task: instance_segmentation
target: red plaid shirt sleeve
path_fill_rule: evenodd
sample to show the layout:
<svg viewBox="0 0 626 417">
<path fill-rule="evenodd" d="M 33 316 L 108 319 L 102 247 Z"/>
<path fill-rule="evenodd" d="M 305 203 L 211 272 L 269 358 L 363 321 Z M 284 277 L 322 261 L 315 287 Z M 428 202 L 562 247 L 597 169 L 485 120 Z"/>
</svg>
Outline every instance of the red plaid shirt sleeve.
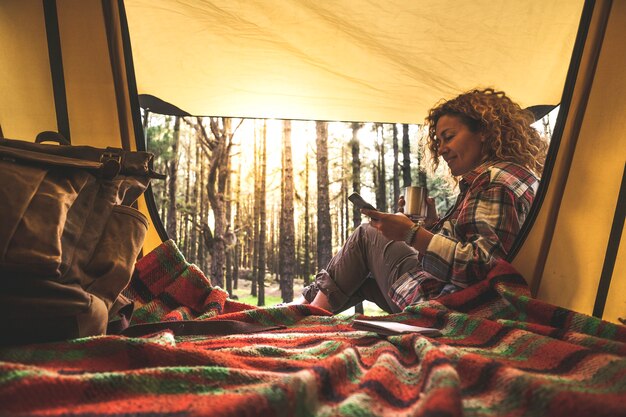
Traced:
<svg viewBox="0 0 626 417">
<path fill-rule="evenodd" d="M 510 250 L 532 204 L 539 181 L 531 172 L 516 164 L 502 162 L 492 165 L 483 166 L 462 178 L 468 188 L 464 196 L 450 214 L 445 217 L 437 226 L 439 230 L 434 236 L 424 254 L 420 270 L 412 271 L 399 278 L 392 287 L 389 296 L 402 308 L 414 302 L 433 298 L 462 289 L 484 278 L 497 259 L 505 257 Z"/>
</svg>

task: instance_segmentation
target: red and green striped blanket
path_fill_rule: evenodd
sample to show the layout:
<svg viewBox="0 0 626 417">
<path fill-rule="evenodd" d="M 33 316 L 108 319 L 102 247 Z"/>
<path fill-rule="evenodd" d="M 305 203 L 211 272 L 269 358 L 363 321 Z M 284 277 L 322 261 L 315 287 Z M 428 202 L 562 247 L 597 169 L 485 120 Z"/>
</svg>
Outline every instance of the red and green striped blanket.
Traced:
<svg viewBox="0 0 626 417">
<path fill-rule="evenodd" d="M 524 281 L 510 265 L 501 261 L 480 284 L 463 291 L 406 309 L 403 313 L 369 319 L 383 319 L 442 329 L 443 336 L 431 338 L 415 334 L 385 337 L 351 328 L 352 316 L 329 316 L 325 311 L 305 306 L 256 308 L 227 299 L 225 291 L 212 287 L 200 270 L 187 263 L 170 241 L 140 260 L 128 294 L 138 301 L 134 323 L 145 323 L 157 320 L 233 320 L 286 327 L 255 334 L 219 336 L 173 336 L 168 330 L 143 337 L 106 336 L 0 349 L 0 416 L 53 416 L 443 416 L 626 416 L 626 328 L 531 299 Z"/>
</svg>

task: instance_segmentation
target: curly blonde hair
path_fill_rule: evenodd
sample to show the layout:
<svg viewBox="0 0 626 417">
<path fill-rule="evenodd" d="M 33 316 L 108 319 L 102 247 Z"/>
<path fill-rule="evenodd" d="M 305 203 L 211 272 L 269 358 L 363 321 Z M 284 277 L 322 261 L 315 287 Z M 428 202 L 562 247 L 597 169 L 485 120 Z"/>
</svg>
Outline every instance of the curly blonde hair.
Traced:
<svg viewBox="0 0 626 417">
<path fill-rule="evenodd" d="M 507 161 L 516 163 L 525 167 L 540 176 L 543 169 L 548 143 L 531 125 L 534 121 L 534 116 L 530 111 L 523 109 L 503 92 L 489 88 L 481 90 L 475 89 L 464 93 L 453 99 L 444 102 L 431 109 L 426 120 L 428 127 L 428 147 L 431 153 L 434 170 L 439 165 L 439 140 L 436 135 L 436 126 L 439 119 L 444 115 L 457 116 L 474 133 L 484 133 L 485 141 L 486 157 L 488 161 Z"/>
</svg>

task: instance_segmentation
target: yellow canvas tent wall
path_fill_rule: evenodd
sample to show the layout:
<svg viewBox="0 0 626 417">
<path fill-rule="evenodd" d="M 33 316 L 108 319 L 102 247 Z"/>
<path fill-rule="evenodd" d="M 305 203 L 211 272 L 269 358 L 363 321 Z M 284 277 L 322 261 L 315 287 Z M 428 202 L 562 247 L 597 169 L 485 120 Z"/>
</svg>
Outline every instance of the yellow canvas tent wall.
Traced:
<svg viewBox="0 0 626 417">
<path fill-rule="evenodd" d="M 493 86 L 506 91 L 523 106 L 562 104 L 552 152 L 553 163 L 544 175 L 539 210 L 512 262 L 522 272 L 540 299 L 613 321 L 626 316 L 625 247 L 620 243 L 624 225 L 624 189 L 626 86 L 621 79 L 626 59 L 621 43 L 626 34 L 626 1 L 527 0 L 512 2 L 401 1 L 373 2 L 350 0 L 328 2 L 297 0 L 252 2 L 228 0 L 158 0 L 8 0 L 0 2 L 0 56 L 4 65 L 0 72 L 0 127 L 4 137 L 32 140 L 39 131 L 57 130 L 69 137 L 73 144 L 135 148 L 136 138 L 142 139 L 137 93 L 151 94 L 196 115 L 422 123 L 426 110 L 439 100 L 477 86 Z M 153 226 L 145 250 L 155 247 L 161 241 Z"/>
</svg>

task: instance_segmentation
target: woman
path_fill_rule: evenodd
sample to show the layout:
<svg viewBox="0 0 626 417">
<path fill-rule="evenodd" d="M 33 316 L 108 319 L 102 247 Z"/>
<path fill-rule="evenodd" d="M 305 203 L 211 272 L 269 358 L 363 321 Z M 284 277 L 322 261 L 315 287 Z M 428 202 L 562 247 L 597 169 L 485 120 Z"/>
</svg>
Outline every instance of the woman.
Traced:
<svg viewBox="0 0 626 417">
<path fill-rule="evenodd" d="M 496 260 L 505 257 L 510 250 L 533 202 L 548 145 L 531 125 L 534 120 L 530 112 L 522 109 L 502 92 L 491 89 L 469 91 L 430 110 L 426 122 L 429 126 L 428 145 L 436 169 L 441 156 L 459 182 L 460 193 L 455 204 L 440 220 L 431 201 L 425 227 L 418 226 L 402 213 L 391 214 L 365 209 L 360 211 L 371 218 L 370 223 L 359 226 L 327 266 L 317 274 L 314 284 L 304 289 L 300 303 L 309 303 L 337 314 L 367 298 L 388 312 L 399 312 L 409 305 L 463 289 L 483 279 Z"/>
</svg>

